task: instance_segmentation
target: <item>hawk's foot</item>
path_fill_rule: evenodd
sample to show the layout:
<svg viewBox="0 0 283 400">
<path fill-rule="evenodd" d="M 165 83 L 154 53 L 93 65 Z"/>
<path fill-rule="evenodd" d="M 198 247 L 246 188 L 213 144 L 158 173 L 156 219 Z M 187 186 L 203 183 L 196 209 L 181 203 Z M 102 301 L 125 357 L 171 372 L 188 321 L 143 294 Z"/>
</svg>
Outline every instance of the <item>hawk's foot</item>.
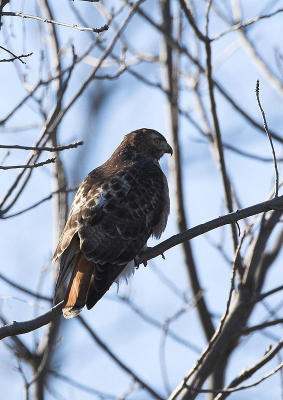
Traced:
<svg viewBox="0 0 283 400">
<path fill-rule="evenodd" d="M 138 269 L 140 264 L 141 264 L 141 262 L 139 260 L 143 253 L 147 251 L 147 250 L 151 248 L 150 246 L 145 245 L 140 251 L 134 259 L 136 269 Z M 147 265 L 147 261 L 146 261 L 142 262 L 145 268 Z"/>
</svg>

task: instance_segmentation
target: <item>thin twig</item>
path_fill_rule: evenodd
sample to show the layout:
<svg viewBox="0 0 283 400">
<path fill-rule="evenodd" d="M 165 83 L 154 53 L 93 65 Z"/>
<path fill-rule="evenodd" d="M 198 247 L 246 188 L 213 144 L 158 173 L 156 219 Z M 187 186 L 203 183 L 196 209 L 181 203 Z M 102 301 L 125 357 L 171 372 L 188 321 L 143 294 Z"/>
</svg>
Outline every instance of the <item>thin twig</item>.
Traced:
<svg viewBox="0 0 283 400">
<path fill-rule="evenodd" d="M 283 318 L 282 318 L 274 320 L 270 321 L 269 321 L 256 325 L 243 329 L 242 332 L 243 335 L 247 335 L 252 332 L 259 330 L 261 330 L 268 327 L 276 325 L 281 324 L 283 323 Z"/>
<path fill-rule="evenodd" d="M 113 299 L 116 301 L 122 302 L 122 303 L 127 305 L 133 312 L 146 322 L 155 327 L 159 329 L 163 328 L 163 324 L 156 319 L 152 317 L 145 312 L 142 307 L 138 307 L 133 301 L 131 301 L 127 298 L 118 296 L 118 297 Z M 174 340 L 180 344 L 187 347 L 191 350 L 198 354 L 200 353 L 201 349 L 193 343 L 184 339 L 180 336 L 174 333 L 174 331 L 168 328 L 168 336 L 170 336 L 172 340 Z M 0 277 L 1 279 L 1 275 L 0 273 Z"/>
<path fill-rule="evenodd" d="M 194 391 L 198 393 L 206 393 L 223 394 L 223 397 L 222 394 L 220 398 L 218 395 L 215 399 L 216 400 L 221 400 L 227 397 L 226 395 L 229 394 L 240 391 L 257 386 L 258 385 L 276 373 L 283 368 L 283 363 L 281 363 L 274 369 L 268 373 L 266 374 L 260 379 L 250 384 L 241 386 L 236 388 L 224 388 L 219 390 L 207 389 L 201 389 L 190 385 L 186 385 L 186 388 L 191 391 Z M 172 400 L 176 399 L 176 397 L 172 397 L 170 396 L 168 400 Z"/>
<path fill-rule="evenodd" d="M 98 63 L 94 69 L 88 77 L 83 83 L 77 92 L 65 107 L 59 114 L 54 122 L 54 125 L 58 125 L 61 121 L 64 116 L 78 99 L 84 92 L 87 87 L 93 80 L 97 72 L 105 60 L 111 53 L 115 45 L 123 31 L 127 26 L 138 8 L 145 0 L 138 0 L 133 6 L 132 8 L 121 24 L 120 27 L 109 44 L 106 48 Z"/>
<path fill-rule="evenodd" d="M 273 162 L 273 158 L 269 157 L 266 157 L 254 154 L 238 148 L 230 144 L 226 143 L 223 142 L 223 147 L 234 152 L 234 153 L 238 154 L 247 158 L 250 158 L 258 161 L 265 162 Z M 283 162 L 283 158 L 278 158 L 277 161 L 279 162 Z"/>
<path fill-rule="evenodd" d="M 62 188 L 58 190 L 54 191 L 47 196 L 28 207 L 24 208 L 24 209 L 12 214 L 10 214 L 6 216 L 1 213 L 1 210 L 0 213 L 0 218 L 2 219 L 6 219 L 14 217 L 22 214 L 34 208 L 51 199 L 52 199 L 52 197 L 60 192 L 64 192 L 68 193 L 77 191 L 78 187 L 73 187 L 75 188 L 66 189 Z"/>
<path fill-rule="evenodd" d="M 63 146 L 54 147 L 38 146 L 32 146 L 12 145 L 0 145 L 0 148 L 11 149 L 33 150 L 36 151 L 42 151 L 57 152 L 62 151 L 68 149 L 76 148 L 81 145 L 83 145 L 83 141 L 78 141 L 80 142 L 75 142 L 75 143 Z"/>
<path fill-rule="evenodd" d="M 246 52 L 249 57 L 256 67 L 267 81 L 275 90 L 282 98 L 283 95 L 283 85 L 282 80 L 275 75 L 271 68 L 271 67 L 256 48 L 257 41 L 254 42 L 249 38 L 247 29 L 239 29 L 237 32 L 239 40 L 239 43 Z M 240 0 L 236 0 L 231 3 L 233 20 L 231 22 L 238 23 L 242 22 L 242 13 Z M 225 22 L 229 24 L 231 23 L 230 20 L 224 17 Z"/>
<path fill-rule="evenodd" d="M 13 115 L 14 117 L 14 113 L 21 108 L 24 103 L 31 97 L 33 96 L 42 83 L 40 80 L 29 92 L 11 111 L 6 115 L 6 117 L 1 120 L 0 121 L 0 126 L 5 124 Z"/>
<path fill-rule="evenodd" d="M 262 116 L 264 128 L 269 140 L 272 152 L 274 166 L 275 174 L 275 190 L 274 188 L 275 197 L 278 197 L 279 185 L 279 175 L 276 157 L 275 151 L 272 139 L 270 134 L 269 131 L 264 111 L 261 104 L 259 94 L 259 80 L 257 80 L 256 83 L 256 90 L 255 88 L 257 102 Z"/>
<path fill-rule="evenodd" d="M 0 60 L 0 62 L 8 62 L 13 61 L 17 59 L 23 64 L 27 64 L 20 58 L 28 57 L 32 55 L 33 53 L 24 54 L 19 56 L 18 56 L 8 49 L 2 46 L 0 46 L 0 50 L 1 49 L 7 52 L 11 55 L 12 55 L 12 58 L 8 59 L 4 59 Z M 3 16 L 3 13 L 2 14 Z"/>
<path fill-rule="evenodd" d="M 241 29 L 253 24 L 261 20 L 269 18 L 274 16 L 279 13 L 283 12 L 283 9 L 279 9 L 269 14 L 254 17 L 249 20 L 245 22 L 238 23 L 233 25 L 225 31 L 210 39 L 212 41 L 218 40 L 220 38 L 227 34 L 239 29 Z"/>
<path fill-rule="evenodd" d="M 181 154 L 178 105 L 179 101 L 179 74 L 180 56 L 179 50 L 175 54 L 168 38 L 172 38 L 174 29 L 172 21 L 170 1 L 161 1 L 161 7 L 163 19 L 163 30 L 167 33 L 164 35 L 165 49 L 164 56 L 166 63 L 165 62 L 166 79 L 165 83 L 168 93 L 169 111 L 168 109 L 170 133 L 173 147 L 173 166 L 172 170 L 175 188 L 176 216 L 178 228 L 181 233 L 188 228 L 187 215 L 184 198 L 183 177 L 183 171 L 181 159 Z M 194 297 L 197 297 L 201 292 L 202 294 L 196 306 L 204 333 L 208 342 L 213 335 L 215 329 L 213 323 L 211 315 L 208 308 L 205 296 L 201 289 L 202 287 L 198 273 L 195 259 L 190 242 L 183 242 L 182 248 L 184 253 L 186 267 L 190 283 Z"/>
<path fill-rule="evenodd" d="M 263 293 L 253 300 L 253 302 L 259 302 L 265 298 L 273 294 L 278 292 L 279 291 L 283 290 L 283 285 L 281 285 L 271 290 L 264 293 Z"/>
<path fill-rule="evenodd" d="M 0 59 L 0 63 L 3 62 L 12 62 L 16 60 L 18 60 L 22 62 L 23 64 L 27 64 L 22 60 L 20 59 L 23 58 L 31 56 L 34 53 L 29 53 L 27 54 L 23 54 L 19 56 L 17 56 L 7 59 Z"/>
<path fill-rule="evenodd" d="M 199 29 L 189 8 L 187 5 L 185 0 L 179 0 L 180 2 L 181 7 L 183 10 L 189 22 L 198 38 L 205 43 L 208 39 L 209 41 L 208 37 L 203 34 Z"/>
<path fill-rule="evenodd" d="M 162 33 L 166 35 L 170 45 L 178 49 L 181 53 L 186 55 L 191 62 L 198 67 L 200 72 L 205 75 L 206 69 L 200 64 L 199 60 L 194 57 L 190 52 L 187 47 L 177 41 L 173 38 L 168 36 L 166 32 L 161 25 L 155 22 L 145 11 L 145 10 L 138 7 L 137 12 L 151 25 L 157 30 Z M 264 131 L 263 127 L 258 123 L 239 105 L 221 85 L 218 81 L 212 79 L 213 83 L 226 100 L 231 104 L 233 108 L 239 112 L 242 116 L 261 132 Z M 282 143 L 283 139 L 280 135 L 272 131 L 271 134 L 273 138 Z M 133 7 L 135 5 L 129 0 L 125 0 L 129 6 Z"/>
<path fill-rule="evenodd" d="M 283 365 L 283 362 L 279 366 L 259 380 L 249 385 L 247 385 L 236 388 L 239 384 L 248 379 L 257 371 L 268 362 L 282 349 L 283 345 L 283 340 L 280 340 L 277 345 L 267 351 L 263 358 L 256 363 L 252 366 L 246 369 L 236 378 L 223 390 L 222 395 L 216 397 L 215 400 L 223 400 L 228 396 L 224 394 L 228 392 L 229 394 L 230 390 L 235 391 L 243 390 L 257 385 L 281 369 Z"/>
<path fill-rule="evenodd" d="M 67 86 L 75 65 L 74 60 L 68 72 L 68 74 L 60 90 L 57 94 L 57 101 L 55 107 L 46 118 L 45 122 L 42 128 L 40 137 L 36 143 L 36 146 L 43 145 L 45 146 L 48 141 L 50 137 L 50 134 L 55 132 L 57 127 L 59 123 L 59 119 L 56 124 L 57 115 L 60 113 L 62 100 L 66 90 Z M 19 173 L 8 191 L 1 202 L 0 208 L 3 208 L 4 204 L 16 189 L 18 190 L 14 197 L 11 201 L 9 205 L 2 211 L 2 215 L 9 211 L 13 205 L 14 205 L 21 194 L 30 178 L 32 173 L 34 169 L 32 168 L 28 171 L 24 167 Z M 33 152 L 31 156 L 28 159 L 27 164 L 34 160 L 36 162 L 39 157 L 41 152 Z M 19 189 L 18 189 L 18 185 L 22 178 L 23 178 L 22 182 Z M 59 82 L 62 75 L 59 70 Z M 28 172 L 24 178 L 23 177 L 26 171 Z M 54 24 L 50 26 L 54 28 Z M 64 117 L 62 115 L 61 119 Z"/>
<path fill-rule="evenodd" d="M 212 72 L 212 56 L 211 45 L 208 39 L 205 43 L 206 55 L 207 77 L 208 90 L 209 92 L 210 108 L 214 126 L 214 132 L 215 138 L 214 143 L 218 156 L 222 180 L 224 190 L 226 207 L 229 212 L 233 212 L 233 208 L 232 189 L 231 184 L 227 170 L 224 154 L 222 140 L 222 136 L 217 111 L 216 99 L 215 99 L 213 79 Z M 231 230 L 234 248 L 236 251 L 238 244 L 238 239 L 237 234 L 236 227 L 233 223 L 231 226 Z M 206 20 L 206 35 L 208 38 L 209 18 L 209 14 L 211 5 L 211 1 L 208 1 L 207 7 Z"/>
<path fill-rule="evenodd" d="M 11 286 L 22 292 L 32 296 L 38 299 L 51 302 L 52 299 L 46 296 L 41 295 L 32 291 L 17 283 L 8 278 L 1 273 L 0 274 L 0 279 L 7 283 Z"/>
<path fill-rule="evenodd" d="M 56 159 L 57 158 L 52 158 L 41 162 L 33 164 L 22 165 L 6 166 L 0 166 L 0 169 L 4 170 L 15 169 L 20 169 L 22 168 L 27 169 L 25 168 L 31 169 L 43 166 L 44 165 L 52 163 L 55 163 Z"/>
<path fill-rule="evenodd" d="M 19 12 L 4 12 L 3 11 L 2 16 L 13 16 L 20 17 L 26 19 L 31 19 L 39 21 L 46 23 L 57 25 L 70 28 L 76 29 L 80 31 L 89 31 L 93 32 L 100 33 L 109 29 L 109 26 L 106 24 L 99 28 L 83 27 L 79 26 L 75 24 L 69 24 L 42 17 L 32 15 L 28 14 L 24 14 Z"/>
</svg>

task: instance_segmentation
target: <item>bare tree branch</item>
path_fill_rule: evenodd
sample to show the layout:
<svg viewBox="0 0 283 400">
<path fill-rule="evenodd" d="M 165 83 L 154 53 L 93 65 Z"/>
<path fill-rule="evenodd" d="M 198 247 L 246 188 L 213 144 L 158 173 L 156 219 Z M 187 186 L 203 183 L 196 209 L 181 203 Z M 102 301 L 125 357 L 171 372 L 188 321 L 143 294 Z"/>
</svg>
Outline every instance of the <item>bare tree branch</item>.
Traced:
<svg viewBox="0 0 283 400">
<path fill-rule="evenodd" d="M 183 184 L 180 147 L 179 138 L 178 101 L 179 93 L 179 77 L 176 73 L 179 69 L 176 63 L 172 48 L 171 43 L 167 38 L 171 38 L 173 30 L 171 18 L 170 0 L 162 0 L 161 6 L 163 17 L 163 29 L 165 32 L 164 38 L 165 44 L 166 78 L 168 90 L 170 135 L 171 133 L 173 148 L 173 167 L 172 171 L 174 180 L 177 214 L 177 220 L 178 228 L 180 232 L 187 230 L 187 218 L 184 201 Z M 214 332 L 214 327 L 212 321 L 201 286 L 191 246 L 188 241 L 183 241 L 183 248 L 187 270 L 194 297 L 202 294 L 196 306 L 200 317 L 201 322 L 207 341 L 210 340 Z"/>
<path fill-rule="evenodd" d="M 215 400 L 223 400 L 227 397 L 227 393 L 229 393 L 229 389 L 232 389 L 232 391 L 238 390 L 242 390 L 250 387 L 254 387 L 256 385 L 261 383 L 262 381 L 278 371 L 283 367 L 283 363 L 276 368 L 270 373 L 265 375 L 263 378 L 252 384 L 236 388 L 239 384 L 248 379 L 257 371 L 268 362 L 282 349 L 283 345 L 283 339 L 277 345 L 267 351 L 263 358 L 251 367 L 247 368 L 236 378 L 224 389 L 222 394 L 216 397 Z"/>
<path fill-rule="evenodd" d="M 281 210 L 283 206 L 283 196 L 279 196 L 279 197 L 265 202 L 259 203 L 253 206 L 245 208 L 212 220 L 187 230 L 187 231 L 177 234 L 157 245 L 147 250 L 139 256 L 136 260 L 138 264 L 142 264 L 150 259 L 162 254 L 169 249 L 181 243 L 186 240 L 189 240 L 193 238 L 203 234 L 221 226 L 233 223 L 240 220 L 248 217 L 275 209 L 275 210 L 280 209 Z"/>
<path fill-rule="evenodd" d="M 19 17 L 26 19 L 31 19 L 47 23 L 61 26 L 75 29 L 81 31 L 89 31 L 93 32 L 100 33 L 109 29 L 109 26 L 106 24 L 99 28 L 86 27 L 82 27 L 75 24 L 69 24 L 42 17 L 32 15 L 28 14 L 24 14 L 20 12 L 2 12 L 2 16 L 6 16 Z"/>
<path fill-rule="evenodd" d="M 0 166 L 0 169 L 4 170 L 15 169 L 22 169 L 20 168 L 27 169 L 31 169 L 40 167 L 46 165 L 46 164 L 55 163 L 56 159 L 55 158 L 51 158 L 41 162 L 33 164 L 20 165 L 8 166 Z"/>
<path fill-rule="evenodd" d="M 79 146 L 83 145 L 83 141 L 78 141 L 80 142 L 75 142 L 75 143 L 63 146 L 54 147 L 40 146 L 35 147 L 31 146 L 13 145 L 1 145 L 0 143 L 0 148 L 11 149 L 16 149 L 29 150 L 40 151 L 59 152 L 68 149 L 76 148 Z"/>
<path fill-rule="evenodd" d="M 213 80 L 213 84 L 223 96 L 232 106 L 236 110 L 252 125 L 260 131 L 264 132 L 263 127 L 251 117 L 246 110 L 243 109 L 230 95 L 218 81 Z M 171 38 L 167 36 L 167 39 L 173 47 L 177 48 L 182 54 L 185 54 L 192 63 L 197 66 L 202 74 L 206 74 L 206 69 L 200 64 L 199 60 L 194 57 L 190 52 L 186 46 Z M 138 7 L 137 11 L 149 24 L 155 28 L 160 32 L 166 35 L 166 33 L 161 25 L 157 24 L 145 11 Z M 280 135 L 273 131 L 270 131 L 270 133 L 274 139 L 282 143 L 283 139 Z M 132 4 L 129 0 L 125 0 L 130 7 Z"/>
<path fill-rule="evenodd" d="M 257 22 L 264 19 L 270 18 L 282 12 L 283 12 L 283 9 L 279 9 L 269 14 L 258 16 L 252 18 L 247 21 L 243 22 L 240 22 L 233 25 L 225 31 L 214 37 L 209 40 L 213 41 L 217 40 L 230 33 L 236 30 L 238 30 L 244 28 Z"/>
<path fill-rule="evenodd" d="M 45 313 L 35 318 L 28 321 L 20 322 L 13 321 L 13 322 L 0 328 L 0 340 L 10 336 L 18 335 L 27 333 L 39 328 L 51 322 L 57 317 L 61 315 L 61 311 L 63 303 L 63 301 L 58 304 Z"/>
<path fill-rule="evenodd" d="M 18 56 L 14 54 L 14 53 L 7 49 L 2 46 L 0 46 L 1 49 L 6 51 L 14 57 L 7 59 L 0 59 L 0 62 L 12 62 L 16 60 L 19 60 L 21 63 L 26 64 L 26 62 L 21 59 L 24 58 L 29 57 L 34 54 L 33 53 L 23 54 Z"/>
<path fill-rule="evenodd" d="M 53 191 L 51 194 L 36 202 L 30 206 L 25 208 L 24 209 L 12 214 L 6 215 L 2 215 L 1 210 L 0 213 L 0 218 L 2 219 L 6 219 L 14 217 L 22 214 L 29 211 L 34 208 L 49 200 L 51 200 L 54 195 L 58 194 L 58 192 L 64 192 L 68 193 L 75 192 L 77 191 L 78 187 L 74 187 L 74 188 L 67 189 L 61 188 L 58 190 Z"/>
<path fill-rule="evenodd" d="M 254 302 L 258 302 L 271 295 L 278 292 L 279 291 L 283 290 L 283 285 L 281 285 L 277 287 L 264 293 L 263 293 L 260 295 L 255 299 L 254 298 Z"/>
<path fill-rule="evenodd" d="M 137 264 L 141 264 L 144 263 L 150 259 L 162 254 L 167 250 L 181 243 L 186 240 L 189 240 L 202 234 L 226 224 L 229 224 L 244 218 L 264 212 L 283 207 L 283 195 L 271 200 L 261 203 L 255 205 L 215 219 L 203 224 L 197 226 L 179 234 L 175 235 L 156 246 L 147 250 L 136 259 Z M 31 331 L 50 322 L 55 317 L 60 313 L 60 303 L 54 307 L 48 312 L 32 320 L 23 322 L 14 322 L 7 326 L 0 328 L 0 339 L 8 336 L 26 333 Z"/>
<path fill-rule="evenodd" d="M 277 319 L 275 320 L 269 321 L 256 325 L 243 329 L 242 332 L 243 335 L 247 335 L 252 332 L 264 329 L 265 328 L 280 324 L 282 324 L 283 322 L 283 318 L 279 319 Z"/>
<path fill-rule="evenodd" d="M 263 122 L 265 131 L 267 135 L 271 147 L 274 165 L 275 175 L 275 187 L 274 192 L 276 198 L 278 196 L 279 184 L 279 175 L 277 163 L 274 146 L 273 143 L 268 127 L 264 111 L 261 104 L 259 96 L 259 80 L 257 80 L 256 85 L 256 96 L 259 108 L 262 115 Z"/>
</svg>

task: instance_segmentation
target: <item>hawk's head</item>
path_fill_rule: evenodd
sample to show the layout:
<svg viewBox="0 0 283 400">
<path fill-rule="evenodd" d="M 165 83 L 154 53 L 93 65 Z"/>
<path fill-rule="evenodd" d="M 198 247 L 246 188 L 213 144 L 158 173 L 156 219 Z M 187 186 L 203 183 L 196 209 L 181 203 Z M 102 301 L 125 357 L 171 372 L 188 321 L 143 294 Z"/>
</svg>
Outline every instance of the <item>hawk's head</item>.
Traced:
<svg viewBox="0 0 283 400">
<path fill-rule="evenodd" d="M 166 153 L 173 154 L 173 151 L 171 147 L 167 142 L 164 136 L 155 130 L 143 128 L 132 132 L 126 135 L 122 143 L 128 146 L 137 154 L 153 158 L 159 160 L 165 152 Z"/>
</svg>

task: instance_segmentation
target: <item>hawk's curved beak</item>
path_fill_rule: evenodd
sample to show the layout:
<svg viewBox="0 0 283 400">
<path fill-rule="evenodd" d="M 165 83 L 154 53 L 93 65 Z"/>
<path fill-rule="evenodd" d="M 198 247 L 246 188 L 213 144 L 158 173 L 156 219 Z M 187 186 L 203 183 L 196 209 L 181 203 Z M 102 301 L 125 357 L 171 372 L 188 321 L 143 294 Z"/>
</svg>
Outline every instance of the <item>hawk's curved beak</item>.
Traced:
<svg viewBox="0 0 283 400">
<path fill-rule="evenodd" d="M 165 152 L 168 153 L 172 156 L 173 154 L 173 150 L 171 146 L 167 143 L 167 148 Z"/>
</svg>

